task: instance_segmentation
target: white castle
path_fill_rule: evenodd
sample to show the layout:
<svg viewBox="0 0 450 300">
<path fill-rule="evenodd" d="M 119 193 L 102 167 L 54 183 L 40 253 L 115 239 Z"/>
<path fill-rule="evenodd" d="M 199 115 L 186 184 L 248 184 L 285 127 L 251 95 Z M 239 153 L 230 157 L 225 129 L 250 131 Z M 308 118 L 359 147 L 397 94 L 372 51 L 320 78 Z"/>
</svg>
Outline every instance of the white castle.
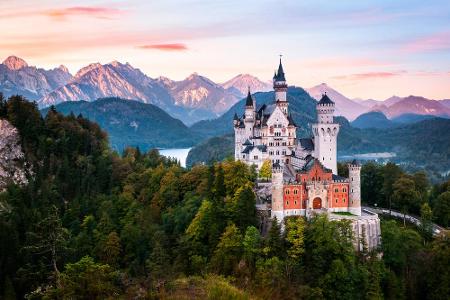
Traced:
<svg viewBox="0 0 450 300">
<path fill-rule="evenodd" d="M 361 166 L 355 161 L 348 164 L 349 178 L 340 177 L 337 173 L 337 139 L 339 131 L 339 124 L 334 122 L 335 104 L 325 93 L 316 106 L 318 123 L 312 124 L 313 138 L 305 138 L 297 139 L 296 132 L 297 127 L 292 117 L 289 113 L 289 104 L 287 94 L 288 88 L 281 60 L 273 78 L 273 83 L 275 99 L 273 104 L 257 107 L 256 103 L 249 90 L 246 101 L 244 114 L 240 118 L 236 113 L 233 120 L 235 135 L 235 159 L 260 168 L 265 161 L 270 161 L 272 166 L 271 197 L 270 214 L 281 221 L 287 216 L 298 215 L 307 217 L 319 213 L 327 213 L 330 219 L 348 219 L 352 220 L 355 237 L 359 237 L 364 234 L 368 247 L 372 249 L 379 244 L 380 228 L 379 217 L 375 214 L 361 209 L 360 174 Z"/>
</svg>

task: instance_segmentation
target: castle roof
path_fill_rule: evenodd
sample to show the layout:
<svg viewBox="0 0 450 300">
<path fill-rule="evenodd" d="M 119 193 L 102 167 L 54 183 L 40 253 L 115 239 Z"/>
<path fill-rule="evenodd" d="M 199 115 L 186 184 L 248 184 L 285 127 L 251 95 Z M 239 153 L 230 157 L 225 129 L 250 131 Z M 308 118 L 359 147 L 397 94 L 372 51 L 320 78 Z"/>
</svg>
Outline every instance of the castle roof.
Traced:
<svg viewBox="0 0 450 300">
<path fill-rule="evenodd" d="M 348 179 L 344 177 L 337 175 L 333 174 L 332 176 L 332 180 L 335 181 L 347 181 Z"/>
<path fill-rule="evenodd" d="M 248 91 L 248 94 L 246 100 L 246 106 L 253 106 L 253 98 L 250 92 L 250 88 Z"/>
<path fill-rule="evenodd" d="M 311 138 L 302 138 L 298 140 L 302 148 L 306 150 L 310 151 L 314 150 L 314 146 L 313 139 Z"/>
<path fill-rule="evenodd" d="M 321 95 L 323 96 L 322 97 L 318 103 L 319 105 L 332 104 L 334 105 L 334 102 L 328 97 L 326 93 Z"/>
<path fill-rule="evenodd" d="M 315 164 L 318 164 L 321 168 L 324 171 L 331 174 L 332 170 L 326 168 L 317 158 L 313 158 L 312 156 L 307 156 L 308 161 L 307 162 L 304 166 L 301 171 L 303 172 L 307 172 L 311 170 Z"/>
<path fill-rule="evenodd" d="M 274 75 L 274 80 L 277 81 L 286 81 L 285 76 L 285 75 L 282 64 L 281 59 L 280 57 L 280 60 L 278 70 Z"/>
<path fill-rule="evenodd" d="M 253 144 L 249 141 L 249 140 L 248 138 L 243 144 L 244 146 L 248 146 Z"/>
<path fill-rule="evenodd" d="M 267 146 L 263 145 L 259 145 L 255 146 L 253 145 L 249 145 L 247 146 L 246 146 L 242 152 L 242 153 L 249 154 L 252 150 L 256 148 L 257 149 L 262 152 L 267 152 Z"/>
<path fill-rule="evenodd" d="M 353 162 L 352 160 L 351 165 L 359 166 L 359 162 L 355 159 L 353 159 Z"/>
</svg>

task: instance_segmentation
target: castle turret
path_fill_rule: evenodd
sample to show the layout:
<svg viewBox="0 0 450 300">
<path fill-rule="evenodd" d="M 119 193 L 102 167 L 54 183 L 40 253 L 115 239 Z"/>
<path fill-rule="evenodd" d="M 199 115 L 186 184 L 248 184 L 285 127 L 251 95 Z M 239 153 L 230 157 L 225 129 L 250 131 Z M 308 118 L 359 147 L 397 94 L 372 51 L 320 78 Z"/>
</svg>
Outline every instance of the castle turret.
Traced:
<svg viewBox="0 0 450 300">
<path fill-rule="evenodd" d="M 275 72 L 273 79 L 273 86 L 275 93 L 275 101 L 277 106 L 281 107 L 285 115 L 289 114 L 288 113 L 287 91 L 288 86 L 287 85 L 283 68 L 282 63 L 280 57 L 279 68 L 278 66 L 278 71 Z"/>
<path fill-rule="evenodd" d="M 246 97 L 245 114 L 245 122 L 254 121 L 255 113 L 255 102 L 251 94 L 250 89 L 248 91 L 247 99 Z"/>
<path fill-rule="evenodd" d="M 334 118 L 335 104 L 326 94 L 323 94 L 321 99 L 316 106 L 318 122 L 312 126 L 314 137 L 314 156 L 327 168 L 332 170 L 333 174 L 337 174 L 337 138 L 339 131 L 339 124 L 334 123 L 333 116 Z"/>
<path fill-rule="evenodd" d="M 272 165 L 272 197 L 271 218 L 276 217 L 280 222 L 283 220 L 284 216 L 283 193 L 283 167 L 277 162 Z"/>
<path fill-rule="evenodd" d="M 348 165 L 349 173 L 349 212 L 356 215 L 361 215 L 361 202 L 360 175 L 361 167 L 355 159 Z"/>
</svg>

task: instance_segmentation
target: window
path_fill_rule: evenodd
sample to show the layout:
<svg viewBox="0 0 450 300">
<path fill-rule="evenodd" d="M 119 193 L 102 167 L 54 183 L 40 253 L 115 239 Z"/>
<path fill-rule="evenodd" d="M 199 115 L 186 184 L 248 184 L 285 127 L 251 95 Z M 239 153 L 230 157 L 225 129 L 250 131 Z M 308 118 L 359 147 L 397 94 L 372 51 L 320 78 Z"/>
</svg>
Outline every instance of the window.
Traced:
<svg viewBox="0 0 450 300">
<path fill-rule="evenodd" d="M 287 195 L 289 195 L 289 190 L 286 190 L 285 193 Z"/>
<path fill-rule="evenodd" d="M 286 205 L 289 205 L 289 201 L 286 201 Z"/>
<path fill-rule="evenodd" d="M 294 194 L 297 195 L 298 194 L 298 190 L 296 189 L 294 189 Z"/>
<path fill-rule="evenodd" d="M 347 192 L 346 188 L 343 188 L 343 191 L 344 193 Z"/>
<path fill-rule="evenodd" d="M 336 197 L 335 202 L 336 203 L 338 203 L 338 199 Z"/>
<path fill-rule="evenodd" d="M 353 189 L 351 189 L 351 193 L 353 193 Z"/>
<path fill-rule="evenodd" d="M 297 201 L 294 201 L 294 205 L 297 205 Z"/>
<path fill-rule="evenodd" d="M 256 154 L 254 157 L 254 160 L 258 160 L 258 156 Z"/>
<path fill-rule="evenodd" d="M 345 197 L 344 199 L 343 197 L 343 203 L 347 202 L 346 201 Z"/>
<path fill-rule="evenodd" d="M 339 192 L 339 189 L 337 188 L 335 188 L 334 192 L 337 193 Z"/>
</svg>

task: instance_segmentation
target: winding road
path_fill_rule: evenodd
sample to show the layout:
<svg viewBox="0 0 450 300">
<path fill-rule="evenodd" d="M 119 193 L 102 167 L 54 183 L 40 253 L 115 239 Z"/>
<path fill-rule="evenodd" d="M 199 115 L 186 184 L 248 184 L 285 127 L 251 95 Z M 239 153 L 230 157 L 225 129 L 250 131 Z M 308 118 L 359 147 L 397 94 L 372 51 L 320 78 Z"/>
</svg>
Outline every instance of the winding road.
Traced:
<svg viewBox="0 0 450 300">
<path fill-rule="evenodd" d="M 364 206 L 362 208 L 378 214 L 381 215 L 391 215 L 391 216 L 396 218 L 403 219 L 403 213 L 400 212 L 395 210 L 390 210 L 386 208 L 376 207 L 370 207 Z M 415 216 L 407 214 L 405 216 L 406 221 L 407 221 L 416 225 L 416 226 L 420 226 L 421 222 L 419 218 Z M 436 236 L 442 234 L 446 229 L 434 223 L 432 223 L 432 227 L 433 235 Z"/>
</svg>

